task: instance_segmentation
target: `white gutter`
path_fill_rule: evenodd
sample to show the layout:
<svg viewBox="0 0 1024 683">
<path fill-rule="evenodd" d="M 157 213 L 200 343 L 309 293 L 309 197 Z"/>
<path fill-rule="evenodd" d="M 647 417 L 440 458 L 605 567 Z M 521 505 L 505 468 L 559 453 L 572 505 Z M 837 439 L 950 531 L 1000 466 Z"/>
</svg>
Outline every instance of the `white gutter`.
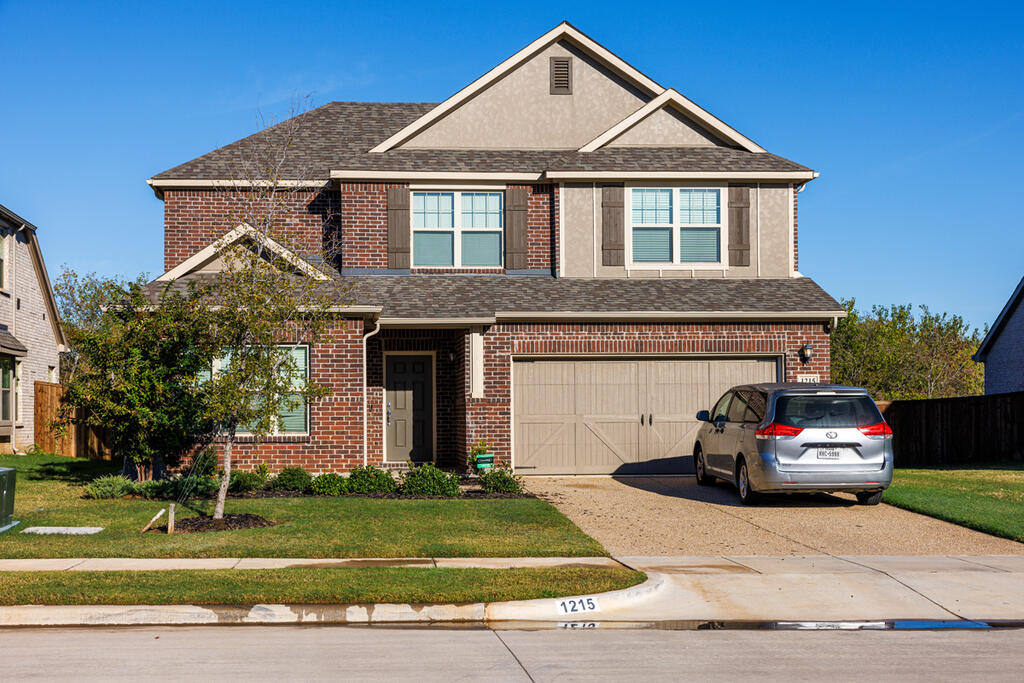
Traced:
<svg viewBox="0 0 1024 683">
<path fill-rule="evenodd" d="M 717 180 L 724 180 L 737 182 L 759 180 L 768 180 L 791 181 L 797 180 L 808 181 L 818 177 L 819 173 L 814 171 L 706 171 L 697 172 L 691 171 L 616 171 L 548 170 L 545 175 L 550 180 Z"/>
<path fill-rule="evenodd" d="M 365 467 L 368 463 L 368 394 L 367 349 L 367 340 L 381 331 L 381 327 L 379 319 L 374 320 L 375 328 L 371 332 L 367 333 L 362 336 L 363 396 L 363 463 Z"/>
<path fill-rule="evenodd" d="M 544 173 L 528 172 L 453 172 L 429 171 L 375 170 L 331 170 L 330 177 L 337 180 L 387 180 L 391 181 L 412 180 L 431 180 L 481 182 L 486 181 L 534 182 L 543 179 Z"/>
<path fill-rule="evenodd" d="M 513 320 L 528 321 L 550 320 L 568 322 L 583 320 L 587 321 L 602 320 L 612 321 L 633 320 L 667 321 L 674 320 L 820 320 L 824 321 L 846 316 L 845 311 L 798 311 L 782 312 L 734 311 L 685 311 L 681 312 L 661 311 L 625 311 L 591 312 L 558 311 L 540 312 L 535 311 L 519 312 L 499 311 L 495 313 L 495 318 L 500 321 L 509 321 Z"/>
<path fill-rule="evenodd" d="M 483 325 L 491 325 L 495 323 L 495 317 L 436 318 L 382 318 L 378 319 L 381 326 L 391 328 L 458 328 Z"/>
</svg>

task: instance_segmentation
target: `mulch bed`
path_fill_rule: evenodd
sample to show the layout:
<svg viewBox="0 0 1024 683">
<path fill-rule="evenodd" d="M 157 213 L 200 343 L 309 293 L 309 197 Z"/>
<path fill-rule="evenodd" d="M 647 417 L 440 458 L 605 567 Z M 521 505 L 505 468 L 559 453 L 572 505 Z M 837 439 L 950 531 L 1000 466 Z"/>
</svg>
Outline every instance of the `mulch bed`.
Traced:
<svg viewBox="0 0 1024 683">
<path fill-rule="evenodd" d="M 175 522 L 175 533 L 194 533 L 216 531 L 261 528 L 273 526 L 276 524 L 257 514 L 241 513 L 243 514 L 225 514 L 223 518 L 216 520 L 208 516 L 185 517 Z M 167 533 L 167 525 L 153 529 L 155 531 Z"/>
</svg>

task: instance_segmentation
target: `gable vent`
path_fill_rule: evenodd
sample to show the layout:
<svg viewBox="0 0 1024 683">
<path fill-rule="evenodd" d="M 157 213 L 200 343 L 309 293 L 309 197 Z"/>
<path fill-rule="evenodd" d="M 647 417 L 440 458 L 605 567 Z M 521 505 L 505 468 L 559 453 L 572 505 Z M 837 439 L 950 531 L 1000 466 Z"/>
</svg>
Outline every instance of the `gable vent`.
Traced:
<svg viewBox="0 0 1024 683">
<path fill-rule="evenodd" d="M 551 57 L 550 62 L 550 94 L 572 94 L 572 57 Z"/>
</svg>

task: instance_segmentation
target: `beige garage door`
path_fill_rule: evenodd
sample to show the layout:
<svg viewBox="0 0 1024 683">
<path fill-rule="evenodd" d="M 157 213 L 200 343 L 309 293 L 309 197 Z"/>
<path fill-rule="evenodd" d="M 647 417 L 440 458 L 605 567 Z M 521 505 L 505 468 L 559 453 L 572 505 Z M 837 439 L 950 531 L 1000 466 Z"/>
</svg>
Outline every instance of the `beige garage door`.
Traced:
<svg viewBox="0 0 1024 683">
<path fill-rule="evenodd" d="M 523 474 L 619 474 L 692 473 L 693 438 L 699 426 L 695 419 L 696 411 L 709 408 L 731 385 L 776 381 L 778 375 L 776 359 L 624 359 L 620 360 L 517 360 L 514 364 L 513 387 L 515 469 Z"/>
</svg>

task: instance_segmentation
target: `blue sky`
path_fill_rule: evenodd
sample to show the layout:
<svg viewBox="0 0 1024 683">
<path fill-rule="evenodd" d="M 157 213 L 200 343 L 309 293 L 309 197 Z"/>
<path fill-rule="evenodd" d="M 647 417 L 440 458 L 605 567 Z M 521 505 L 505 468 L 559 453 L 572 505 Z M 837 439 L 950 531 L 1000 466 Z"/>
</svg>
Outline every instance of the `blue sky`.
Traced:
<svg viewBox="0 0 1024 683">
<path fill-rule="evenodd" d="M 768 149 L 822 172 L 800 196 L 800 268 L 838 298 L 854 296 L 862 305 L 910 302 L 961 314 L 978 327 L 992 321 L 1024 272 L 1024 204 L 1019 165 L 1024 156 L 1024 5 L 947 3 L 650 3 L 625 11 L 619 3 L 560 4 L 297 2 L 60 3 L 0 1 L 2 34 L 0 130 L 0 202 L 37 224 L 51 276 L 65 263 L 79 270 L 113 274 L 162 271 L 162 206 L 144 182 L 147 177 L 257 130 L 257 109 L 270 116 L 283 114 L 293 96 L 311 93 L 314 101 L 441 101 L 563 19 L 570 21 L 660 83 L 674 87 Z"/>
</svg>

